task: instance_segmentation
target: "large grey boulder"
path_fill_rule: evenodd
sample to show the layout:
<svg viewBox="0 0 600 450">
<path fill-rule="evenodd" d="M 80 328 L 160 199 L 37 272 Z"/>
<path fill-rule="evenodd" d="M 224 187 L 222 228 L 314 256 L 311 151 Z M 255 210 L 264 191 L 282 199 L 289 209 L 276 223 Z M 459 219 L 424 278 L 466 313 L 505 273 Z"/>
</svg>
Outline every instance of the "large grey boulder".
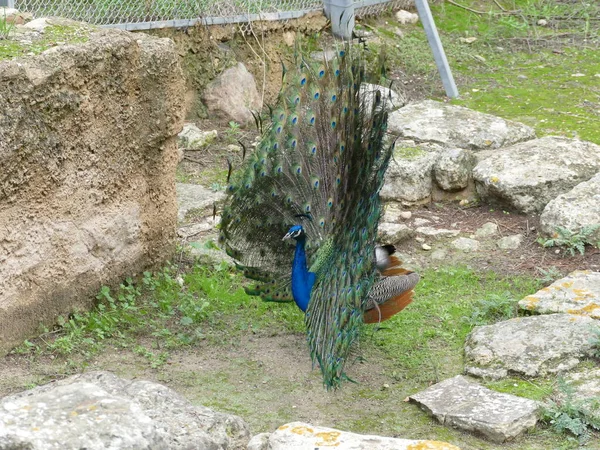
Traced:
<svg viewBox="0 0 600 450">
<path fill-rule="evenodd" d="M 468 336 L 465 343 L 465 370 L 467 374 L 498 379 L 514 374 L 531 377 L 558 373 L 569 370 L 576 366 L 582 358 L 592 356 L 594 352 L 591 341 L 595 336 L 594 332 L 600 329 L 598 324 L 592 318 L 567 314 L 546 315 L 517 318 L 487 326 L 476 327 Z"/>
<path fill-rule="evenodd" d="M 202 94 L 202 99 L 211 115 L 215 116 L 224 120 L 234 121 L 242 125 L 246 125 L 254 121 L 251 111 L 261 109 L 261 98 L 257 89 L 255 80 L 253 76 L 242 63 L 238 63 L 237 65 L 226 70 L 218 77 L 210 83 Z"/>
<path fill-rule="evenodd" d="M 523 213 L 540 213 L 548 203 L 559 195 L 567 192 L 580 183 L 588 180 L 600 171 L 600 146 L 589 142 L 560 137 L 546 137 L 514 145 L 494 154 L 479 162 L 472 172 L 478 193 L 484 202 L 498 204 Z"/>
<path fill-rule="evenodd" d="M 475 165 L 475 159 L 472 152 L 465 149 L 456 148 L 443 150 L 440 154 L 434 165 L 433 170 L 434 178 L 438 186 L 443 190 L 452 192 L 466 188 L 471 178 L 472 169 Z"/>
<path fill-rule="evenodd" d="M 474 150 L 493 149 L 523 141 L 535 138 L 535 134 L 532 128 L 522 124 L 502 119 L 498 117 L 474 111 L 464 107 L 451 105 L 431 100 L 410 104 L 394 112 L 390 113 L 388 123 L 388 131 L 394 135 L 419 142 L 426 142 L 437 143 L 447 147 L 456 147 Z"/>
<path fill-rule="evenodd" d="M 307 450 L 331 448 L 342 450 L 409 450 L 414 449 L 459 450 L 459 448 L 451 444 L 437 441 L 400 439 L 373 435 L 363 435 L 320 426 L 314 426 L 310 424 L 299 422 L 293 422 L 280 426 L 274 433 L 264 433 L 254 436 L 248 445 L 247 450 Z"/>
<path fill-rule="evenodd" d="M 89 372 L 3 398 L 0 402 L 0 448 L 7 450 L 20 450 L 26 448 L 31 450 L 76 449 L 98 450 L 107 448 L 124 450 L 163 449 L 205 449 L 210 450 L 245 449 L 250 437 L 248 426 L 239 417 L 215 412 L 202 406 L 195 406 L 167 387 L 153 382 L 124 380 L 106 372 Z"/>
<path fill-rule="evenodd" d="M 551 285 L 540 290 L 534 294 L 530 295 L 519 301 L 520 308 L 540 314 L 561 313 L 567 313 L 588 316 L 596 319 L 600 319 L 600 272 L 587 271 L 574 271 L 567 276 L 554 282 Z"/>
<path fill-rule="evenodd" d="M 407 203 L 411 204 L 421 202 L 430 199 L 432 190 L 432 173 L 433 167 L 440 149 L 438 146 L 424 145 L 406 146 L 398 145 L 394 152 L 393 158 L 390 163 L 385 176 L 385 182 L 380 194 L 383 200 Z"/>
<path fill-rule="evenodd" d="M 452 378 L 445 380 L 409 397 L 411 401 L 415 402 L 444 425 L 481 435 L 492 441 L 500 443 L 513 439 L 534 427 L 537 421 L 537 411 L 539 407 L 537 402 L 512 395 L 496 392 L 469 381 L 464 377 L 459 375 Z"/>
<path fill-rule="evenodd" d="M 549 235 L 553 235 L 558 227 L 564 228 L 574 232 L 580 232 L 583 228 L 598 226 L 589 237 L 590 242 L 600 242 L 600 172 L 587 181 L 580 183 L 568 192 L 560 195 L 548 203 L 544 209 L 540 217 L 540 223 L 542 231 Z"/>
</svg>

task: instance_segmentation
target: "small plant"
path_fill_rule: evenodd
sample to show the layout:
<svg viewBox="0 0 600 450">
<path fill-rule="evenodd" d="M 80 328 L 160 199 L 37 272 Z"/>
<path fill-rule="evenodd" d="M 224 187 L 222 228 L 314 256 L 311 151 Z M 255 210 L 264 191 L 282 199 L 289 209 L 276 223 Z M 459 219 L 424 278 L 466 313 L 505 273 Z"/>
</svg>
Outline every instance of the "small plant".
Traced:
<svg viewBox="0 0 600 450">
<path fill-rule="evenodd" d="M 228 143 L 237 143 L 237 142 L 240 138 L 240 124 L 234 121 L 230 121 L 228 125 L 229 125 L 229 127 L 225 132 L 225 136 Z"/>
<path fill-rule="evenodd" d="M 0 17 L 0 40 L 7 39 L 9 35 L 15 26 L 13 22 L 9 22 L 6 15 L 6 9 L 4 9 L 4 13 L 3 16 L 5 17 Z"/>
<path fill-rule="evenodd" d="M 517 302 L 508 291 L 501 294 L 492 294 L 476 303 L 474 306 L 472 315 L 466 319 L 470 325 L 477 326 L 493 323 L 512 318 L 517 316 L 518 306 Z"/>
<path fill-rule="evenodd" d="M 546 248 L 555 246 L 559 247 L 563 247 L 569 252 L 571 256 L 574 256 L 577 250 L 581 255 L 585 255 L 585 249 L 586 243 L 597 247 L 600 246 L 600 242 L 594 242 L 591 240 L 594 233 L 600 228 L 600 224 L 582 227 L 579 232 L 575 232 L 563 227 L 556 227 L 555 232 L 550 239 L 541 238 L 537 239 L 539 244 Z"/>
<path fill-rule="evenodd" d="M 594 398 L 578 399 L 574 397 L 574 391 L 573 387 L 566 383 L 563 379 L 559 378 L 558 383 L 558 394 L 555 399 L 549 400 L 545 405 L 542 411 L 541 420 L 550 426 L 551 429 L 559 434 L 568 433 L 576 437 L 580 444 L 585 444 L 591 437 L 591 432 L 600 430 L 600 420 L 592 411 L 598 411 L 600 407 L 600 398 Z"/>
<path fill-rule="evenodd" d="M 536 268 L 539 273 L 542 277 L 538 279 L 545 285 L 550 284 L 562 276 L 562 272 L 554 266 L 552 266 L 547 269 Z"/>
</svg>

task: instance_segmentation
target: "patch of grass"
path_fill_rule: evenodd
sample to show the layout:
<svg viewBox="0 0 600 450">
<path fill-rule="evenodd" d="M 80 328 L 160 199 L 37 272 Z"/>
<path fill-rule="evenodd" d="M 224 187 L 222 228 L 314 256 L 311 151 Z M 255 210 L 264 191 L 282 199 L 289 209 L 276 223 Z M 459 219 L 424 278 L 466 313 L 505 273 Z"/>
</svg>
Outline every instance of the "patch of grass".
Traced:
<svg viewBox="0 0 600 450">
<path fill-rule="evenodd" d="M 41 37 L 28 44 L 8 39 L 0 39 L 0 60 L 24 56 L 30 54 L 37 55 L 50 48 L 59 45 L 81 43 L 89 41 L 89 35 L 93 30 L 87 27 L 77 26 L 64 26 L 52 25 L 45 28 L 44 33 Z"/>
<path fill-rule="evenodd" d="M 552 394 L 554 382 L 554 380 L 546 379 L 527 380 L 516 378 L 508 378 L 498 381 L 489 381 L 482 383 L 487 387 L 495 391 L 509 394 L 531 399 L 532 400 L 540 401 Z"/>
<path fill-rule="evenodd" d="M 491 272 L 479 274 L 466 267 L 452 267 L 437 270 L 429 269 L 422 274 L 422 278 L 415 290 L 415 301 L 401 313 L 380 325 L 378 331 L 365 334 L 387 354 L 393 355 L 394 363 L 390 369 L 392 378 L 398 380 L 418 380 L 422 382 L 432 382 L 462 373 L 462 348 L 466 337 L 475 325 L 471 319 L 477 307 L 481 308 L 482 299 L 491 299 L 499 293 L 505 293 L 502 298 L 521 298 L 536 291 L 541 286 L 537 280 L 527 277 L 503 278 Z M 477 320 L 479 324 L 499 319 L 493 308 L 488 308 L 486 312 L 478 315 Z M 378 329 L 376 325 L 370 330 Z"/>
<path fill-rule="evenodd" d="M 480 300 L 474 305 L 472 313 L 470 317 L 466 318 L 467 322 L 474 326 L 485 325 L 514 318 L 518 315 L 518 300 L 512 297 L 509 292 L 504 292 L 499 294 L 493 293 Z"/>
<path fill-rule="evenodd" d="M 426 154 L 426 151 L 420 148 L 416 147 L 403 147 L 399 146 L 394 149 L 394 157 L 403 159 L 408 160 L 413 160 L 418 158 Z"/>
<path fill-rule="evenodd" d="M 74 312 L 67 317 L 59 316 L 56 328 L 31 341 L 27 341 L 13 350 L 12 354 L 51 354 L 66 357 L 77 355 L 89 359 L 105 347 L 105 343 L 122 348 L 131 348 L 134 353 L 146 357 L 152 367 L 158 367 L 167 361 L 170 349 L 196 344 L 207 339 L 213 343 L 233 342 L 243 333 L 276 333 L 285 330 L 302 330 L 303 318 L 300 311 L 293 305 L 271 305 L 246 295 L 243 289 L 241 276 L 233 271 L 226 263 L 211 268 L 196 265 L 187 271 L 180 270 L 177 266 L 171 265 L 156 273 L 145 272 L 139 280 L 128 279 L 114 291 L 105 285 L 97 296 L 98 304 L 90 311 Z"/>
</svg>

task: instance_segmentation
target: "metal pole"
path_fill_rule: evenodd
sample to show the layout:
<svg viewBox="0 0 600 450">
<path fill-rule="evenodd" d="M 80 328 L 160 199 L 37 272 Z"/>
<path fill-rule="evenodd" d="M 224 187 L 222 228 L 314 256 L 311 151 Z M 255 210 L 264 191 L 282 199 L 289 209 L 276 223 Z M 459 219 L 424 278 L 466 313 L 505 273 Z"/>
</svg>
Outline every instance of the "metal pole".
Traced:
<svg viewBox="0 0 600 450">
<path fill-rule="evenodd" d="M 336 37 L 348 40 L 352 39 L 352 35 L 355 23 L 354 6 L 353 0 L 324 0 L 324 8 L 326 15 L 329 14 L 329 18 L 331 22 L 332 32 Z"/>
<path fill-rule="evenodd" d="M 432 16 L 427 0 L 415 0 L 416 6 L 428 39 L 447 96 L 451 98 L 455 98 L 459 96 L 457 88 L 450 68 Z"/>
</svg>

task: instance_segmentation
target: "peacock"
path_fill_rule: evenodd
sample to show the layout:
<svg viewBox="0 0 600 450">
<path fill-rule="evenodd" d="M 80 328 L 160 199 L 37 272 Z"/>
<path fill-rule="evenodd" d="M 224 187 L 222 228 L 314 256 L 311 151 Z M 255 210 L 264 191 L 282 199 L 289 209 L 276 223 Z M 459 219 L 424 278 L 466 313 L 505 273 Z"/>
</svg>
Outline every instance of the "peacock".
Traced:
<svg viewBox="0 0 600 450">
<path fill-rule="evenodd" d="M 231 165 L 228 177 L 229 200 L 221 215 L 219 242 L 247 277 L 258 282 L 245 291 L 266 301 L 282 302 L 293 301 L 304 312 L 308 344 L 312 361 L 320 367 L 326 388 L 338 388 L 347 377 L 344 367 L 362 324 L 384 321 L 405 307 L 412 300 L 412 289 L 419 280 L 418 274 L 403 269 L 392 245 L 376 246 L 376 239 L 381 210 L 379 194 L 393 149 L 393 142 L 386 137 L 388 113 L 386 107 L 387 97 L 380 88 L 366 88 L 367 66 L 375 68 L 370 71 L 380 78 L 385 75 L 385 61 L 382 56 L 368 64 L 365 48 L 344 42 L 336 49 L 334 57 L 317 62 L 307 60 L 298 49 L 294 65 L 283 70 L 283 85 L 274 107 L 269 107 L 268 123 L 259 115 L 254 115 L 262 136 L 254 152 L 247 156 L 244 167 L 232 174 Z"/>
</svg>

